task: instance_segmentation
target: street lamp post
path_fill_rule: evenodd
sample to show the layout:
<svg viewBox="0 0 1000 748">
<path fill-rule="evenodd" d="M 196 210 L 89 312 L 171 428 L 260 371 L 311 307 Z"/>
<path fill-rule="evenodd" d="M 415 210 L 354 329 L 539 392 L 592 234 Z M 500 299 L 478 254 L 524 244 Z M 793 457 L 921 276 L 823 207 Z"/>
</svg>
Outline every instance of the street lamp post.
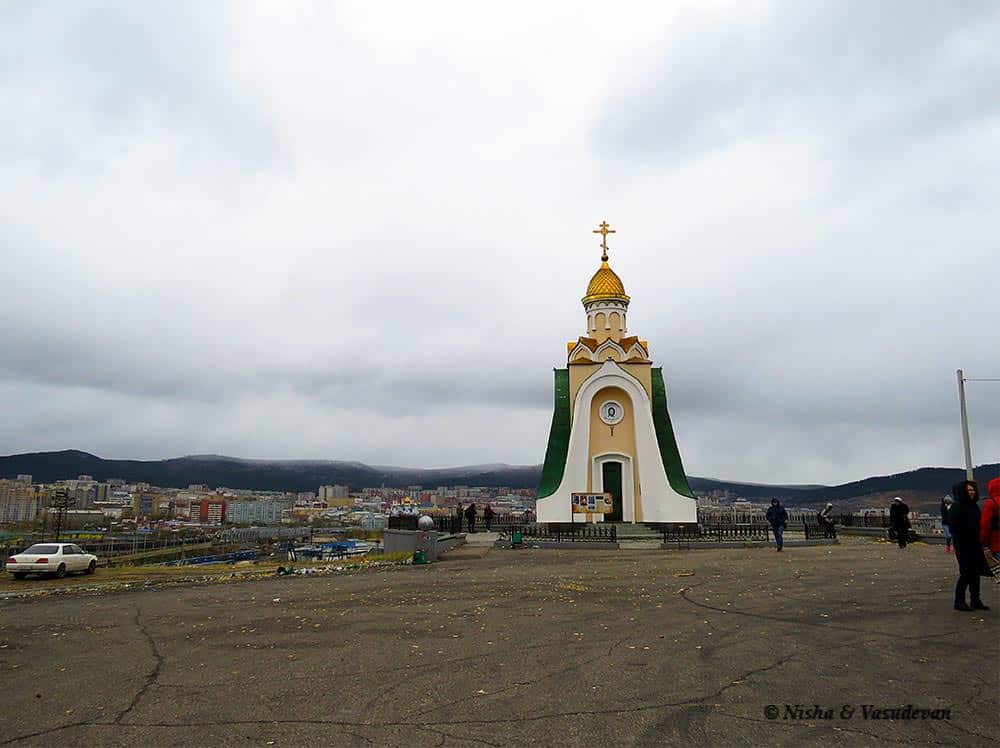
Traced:
<svg viewBox="0 0 1000 748">
<path fill-rule="evenodd" d="M 973 468 L 967 411 L 965 391 L 965 379 L 962 369 L 957 369 L 957 375 L 962 429 L 966 472 L 968 481 L 973 481 Z"/>
<path fill-rule="evenodd" d="M 973 481 L 973 465 L 971 453 L 970 434 L 969 429 L 965 390 L 965 383 L 970 381 L 975 382 L 1000 382 L 1000 378 L 965 378 L 962 368 L 956 371 L 957 377 L 959 396 L 965 460 L 967 479 L 969 481 Z"/>
</svg>

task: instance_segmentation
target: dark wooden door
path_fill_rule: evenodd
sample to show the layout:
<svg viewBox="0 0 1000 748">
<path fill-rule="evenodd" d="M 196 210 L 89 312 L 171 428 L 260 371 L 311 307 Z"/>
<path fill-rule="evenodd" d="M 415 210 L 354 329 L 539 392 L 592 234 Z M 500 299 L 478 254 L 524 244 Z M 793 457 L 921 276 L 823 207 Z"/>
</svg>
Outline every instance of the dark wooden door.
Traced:
<svg viewBox="0 0 1000 748">
<path fill-rule="evenodd" d="M 623 517 L 622 488 L 622 463 L 613 461 L 603 463 L 602 468 L 604 492 L 613 494 L 613 512 L 605 517 L 605 521 L 621 522 Z"/>
</svg>

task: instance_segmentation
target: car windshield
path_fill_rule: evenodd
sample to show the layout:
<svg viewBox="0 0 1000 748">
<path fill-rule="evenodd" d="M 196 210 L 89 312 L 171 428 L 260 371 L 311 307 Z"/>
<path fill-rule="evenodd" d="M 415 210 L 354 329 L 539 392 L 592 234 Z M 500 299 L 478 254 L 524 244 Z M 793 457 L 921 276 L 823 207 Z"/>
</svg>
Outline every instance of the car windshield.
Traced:
<svg viewBox="0 0 1000 748">
<path fill-rule="evenodd" d="M 57 554 L 59 550 L 58 545 L 46 545 L 36 544 L 23 551 L 24 554 L 38 555 L 53 554 Z"/>
</svg>

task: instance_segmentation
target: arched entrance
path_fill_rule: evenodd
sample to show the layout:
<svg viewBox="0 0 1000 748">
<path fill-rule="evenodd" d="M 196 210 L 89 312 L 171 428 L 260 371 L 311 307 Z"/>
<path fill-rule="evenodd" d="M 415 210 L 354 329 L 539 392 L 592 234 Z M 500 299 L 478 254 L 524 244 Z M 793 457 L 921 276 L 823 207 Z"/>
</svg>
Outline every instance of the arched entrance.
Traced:
<svg viewBox="0 0 1000 748">
<path fill-rule="evenodd" d="M 604 453 L 594 457 L 592 471 L 594 491 L 611 493 L 613 497 L 613 512 L 604 516 L 604 522 L 635 522 L 634 471 L 633 461 L 630 456 L 618 453 Z"/>
</svg>

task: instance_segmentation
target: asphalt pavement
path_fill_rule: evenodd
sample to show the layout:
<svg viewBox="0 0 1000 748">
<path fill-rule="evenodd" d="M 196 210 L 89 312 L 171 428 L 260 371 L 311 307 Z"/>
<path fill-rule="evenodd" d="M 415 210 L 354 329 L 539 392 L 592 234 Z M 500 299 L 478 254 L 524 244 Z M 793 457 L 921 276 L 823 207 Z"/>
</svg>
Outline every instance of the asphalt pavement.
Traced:
<svg viewBox="0 0 1000 748">
<path fill-rule="evenodd" d="M 999 735 L 1000 585 L 983 580 L 990 613 L 964 613 L 951 610 L 955 563 L 940 546 L 914 545 L 905 550 L 866 539 L 847 539 L 839 546 L 785 550 L 617 551 L 496 550 L 483 546 L 463 547 L 430 566 L 404 566 L 319 577 L 288 577 L 111 591 L 92 591 L 0 601 L 0 745 L 168 745 L 595 746 L 896 743 L 982 745 Z"/>
</svg>

